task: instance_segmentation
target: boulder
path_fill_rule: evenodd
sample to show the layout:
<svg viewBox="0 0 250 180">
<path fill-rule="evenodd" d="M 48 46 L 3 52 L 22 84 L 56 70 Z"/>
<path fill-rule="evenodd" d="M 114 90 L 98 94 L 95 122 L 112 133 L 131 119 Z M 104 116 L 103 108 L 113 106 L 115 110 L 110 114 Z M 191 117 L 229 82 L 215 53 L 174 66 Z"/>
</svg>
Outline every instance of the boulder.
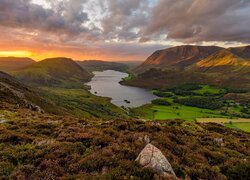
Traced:
<svg viewBox="0 0 250 180">
<path fill-rule="evenodd" d="M 173 170 L 171 165 L 161 151 L 153 145 L 149 143 L 145 147 L 140 153 L 137 158 L 136 161 L 138 161 L 140 165 L 141 165 L 145 168 L 151 168 L 160 175 L 166 178 L 171 179 L 177 179 L 177 178 Z"/>
</svg>

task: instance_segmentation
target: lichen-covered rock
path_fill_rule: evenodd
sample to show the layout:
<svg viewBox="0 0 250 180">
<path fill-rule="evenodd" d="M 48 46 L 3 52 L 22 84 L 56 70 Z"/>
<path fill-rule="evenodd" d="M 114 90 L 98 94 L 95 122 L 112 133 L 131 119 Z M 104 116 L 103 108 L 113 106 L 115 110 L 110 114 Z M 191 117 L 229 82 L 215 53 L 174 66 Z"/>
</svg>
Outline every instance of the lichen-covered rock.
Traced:
<svg viewBox="0 0 250 180">
<path fill-rule="evenodd" d="M 136 161 L 138 161 L 143 167 L 147 168 L 151 168 L 159 174 L 165 177 L 171 178 L 175 180 L 176 176 L 173 170 L 171 165 L 161 151 L 153 145 L 149 143 L 145 147 L 140 153 L 137 158 Z"/>
</svg>

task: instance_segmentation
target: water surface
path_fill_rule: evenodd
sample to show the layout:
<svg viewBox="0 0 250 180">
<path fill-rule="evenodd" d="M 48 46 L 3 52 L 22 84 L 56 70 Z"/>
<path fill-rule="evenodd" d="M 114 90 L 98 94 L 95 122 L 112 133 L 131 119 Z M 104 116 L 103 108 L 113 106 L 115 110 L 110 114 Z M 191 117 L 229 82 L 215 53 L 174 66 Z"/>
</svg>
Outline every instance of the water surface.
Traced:
<svg viewBox="0 0 250 180">
<path fill-rule="evenodd" d="M 87 85 L 91 86 L 91 93 L 99 96 L 108 97 L 112 98 L 111 102 L 116 105 L 122 107 L 120 106 L 129 107 L 137 107 L 151 102 L 151 100 L 158 98 L 154 95 L 148 90 L 141 88 L 134 87 L 122 85 L 118 83 L 122 80 L 122 78 L 129 76 L 127 75 L 129 74 L 111 70 L 105 70 L 107 71 L 99 72 L 93 72 L 95 76 L 92 79 Z M 127 100 L 131 103 L 127 103 L 123 100 Z"/>
</svg>

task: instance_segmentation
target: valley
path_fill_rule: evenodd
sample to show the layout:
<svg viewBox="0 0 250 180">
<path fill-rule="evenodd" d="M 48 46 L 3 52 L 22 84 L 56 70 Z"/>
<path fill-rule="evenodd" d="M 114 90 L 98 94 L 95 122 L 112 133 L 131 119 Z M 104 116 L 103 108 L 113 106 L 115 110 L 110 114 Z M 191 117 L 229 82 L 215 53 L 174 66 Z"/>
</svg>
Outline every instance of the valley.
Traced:
<svg viewBox="0 0 250 180">
<path fill-rule="evenodd" d="M 0 180 L 250 180 L 250 175 L 250 0 L 83 0 L 0 0 Z"/>
<path fill-rule="evenodd" d="M 143 168 L 135 159 L 148 141 L 158 147 L 167 157 L 171 164 L 175 175 L 182 180 L 186 177 L 193 178 L 209 179 L 211 172 L 216 179 L 224 179 L 228 177 L 243 177 L 248 173 L 249 165 L 245 160 L 249 158 L 249 143 L 250 121 L 249 92 L 247 88 L 237 84 L 227 87 L 213 83 L 215 75 L 197 71 L 191 72 L 173 68 L 169 70 L 156 68 L 138 74 L 134 69 L 126 69 L 126 73 L 116 71 L 117 64 L 102 63 L 99 70 L 100 61 L 92 63 L 87 71 L 76 62 L 68 58 L 49 58 L 6 73 L 0 72 L 0 169 L 0 177 L 4 179 L 23 177 L 28 180 L 40 176 L 45 178 L 58 177 L 73 179 L 81 178 L 120 179 L 133 176 L 137 179 L 150 179 L 155 178 L 164 179 L 162 174 L 158 173 L 151 168 Z M 242 78 L 248 78 L 248 71 L 244 68 L 245 77 L 241 74 Z"/>
</svg>

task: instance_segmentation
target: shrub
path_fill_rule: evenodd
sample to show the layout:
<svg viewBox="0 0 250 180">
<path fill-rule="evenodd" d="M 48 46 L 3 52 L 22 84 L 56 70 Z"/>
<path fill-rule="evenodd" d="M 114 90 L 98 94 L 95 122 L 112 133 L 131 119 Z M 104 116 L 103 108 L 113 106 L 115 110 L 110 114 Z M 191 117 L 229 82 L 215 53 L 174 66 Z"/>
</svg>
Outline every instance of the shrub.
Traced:
<svg viewBox="0 0 250 180">
<path fill-rule="evenodd" d="M 175 98 L 174 102 L 177 103 L 184 105 L 196 107 L 208 109 L 213 109 L 211 110 L 217 109 L 223 107 L 223 103 L 219 100 L 215 98 L 201 97 L 188 97 L 190 98 L 176 99 Z"/>
<path fill-rule="evenodd" d="M 152 104 L 159 105 L 163 105 L 167 106 L 171 105 L 171 103 L 163 99 L 154 99 L 156 100 L 152 100 Z"/>
<path fill-rule="evenodd" d="M 173 95 L 174 94 L 170 92 L 166 92 L 156 91 L 154 92 L 153 93 L 153 94 L 159 97 L 172 97 Z"/>
</svg>

